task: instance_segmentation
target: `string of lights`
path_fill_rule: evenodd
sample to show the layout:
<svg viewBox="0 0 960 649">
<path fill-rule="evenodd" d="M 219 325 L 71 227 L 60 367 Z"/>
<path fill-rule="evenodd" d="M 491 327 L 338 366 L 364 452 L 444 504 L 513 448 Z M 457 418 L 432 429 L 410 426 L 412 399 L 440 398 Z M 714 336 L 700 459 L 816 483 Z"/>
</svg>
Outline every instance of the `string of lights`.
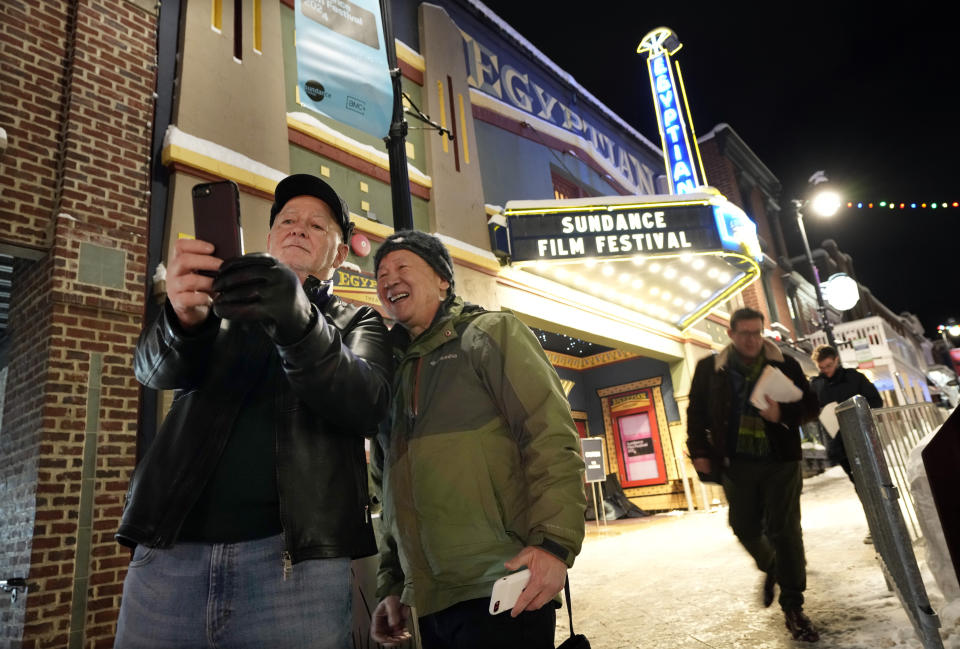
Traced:
<svg viewBox="0 0 960 649">
<path fill-rule="evenodd" d="M 947 209 L 960 207 L 960 202 L 956 201 L 950 202 L 890 202 L 886 201 L 872 202 L 857 202 L 847 201 L 847 208 L 870 209 Z"/>
</svg>

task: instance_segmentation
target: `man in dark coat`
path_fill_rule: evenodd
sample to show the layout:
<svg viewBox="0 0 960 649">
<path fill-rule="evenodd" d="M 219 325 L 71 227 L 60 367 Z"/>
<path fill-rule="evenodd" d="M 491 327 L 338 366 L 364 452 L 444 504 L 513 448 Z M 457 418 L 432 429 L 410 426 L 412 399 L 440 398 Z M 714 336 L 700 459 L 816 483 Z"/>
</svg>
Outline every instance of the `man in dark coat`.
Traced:
<svg viewBox="0 0 960 649">
<path fill-rule="evenodd" d="M 883 407 L 883 401 L 877 389 L 869 379 L 857 370 L 841 367 L 838 351 L 829 345 L 821 345 L 814 350 L 812 357 L 821 373 L 811 381 L 811 386 L 816 394 L 821 408 L 832 402 L 840 403 L 856 395 L 864 396 L 871 408 Z M 834 464 L 840 464 L 852 482 L 853 478 L 850 463 L 846 453 L 841 435 L 837 434 L 829 441 L 828 456 Z"/>
<path fill-rule="evenodd" d="M 729 522 L 738 539 L 766 575 L 762 587 L 762 603 L 768 607 L 773 601 L 775 584 L 780 584 L 779 603 L 785 615 L 786 626 L 796 640 L 815 642 L 820 636 L 802 609 L 806 579 L 799 496 L 802 488 L 800 425 L 816 417 L 818 411 L 816 399 L 797 361 L 783 354 L 776 345 L 763 339 L 763 313 L 743 307 L 732 314 L 728 334 L 732 342 L 717 355 L 704 358 L 697 365 L 691 385 L 688 413 L 688 450 L 695 468 L 701 476 L 721 482 L 729 505 Z M 800 390 L 800 399 L 783 404 L 765 396 L 766 406 L 760 410 L 751 403 L 751 393 L 767 365 L 780 371 Z"/>
</svg>

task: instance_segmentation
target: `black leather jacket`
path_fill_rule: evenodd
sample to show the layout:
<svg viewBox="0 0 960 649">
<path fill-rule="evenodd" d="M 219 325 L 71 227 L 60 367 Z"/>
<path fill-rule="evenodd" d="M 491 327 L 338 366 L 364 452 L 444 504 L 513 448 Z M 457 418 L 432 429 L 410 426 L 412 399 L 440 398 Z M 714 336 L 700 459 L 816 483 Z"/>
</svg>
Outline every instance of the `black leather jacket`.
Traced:
<svg viewBox="0 0 960 649">
<path fill-rule="evenodd" d="M 381 317 L 371 308 L 348 305 L 336 298 L 312 295 L 315 311 L 322 314 L 303 340 L 288 346 L 275 346 L 258 325 L 223 321 L 211 314 L 202 329 L 189 335 L 183 331 L 168 301 L 159 319 L 142 332 L 136 349 L 135 368 L 137 379 L 148 388 L 179 390 L 164 423 L 132 476 L 117 539 L 128 546 L 172 547 L 186 517 L 200 495 L 225 448 L 233 423 L 252 385 L 251 377 L 262 375 L 268 363 L 280 363 L 282 371 L 273 387 L 275 394 L 275 426 L 280 516 L 288 558 L 292 563 L 318 558 L 369 556 L 377 551 L 369 514 L 364 434 L 371 434 L 388 409 L 392 362 Z"/>
</svg>

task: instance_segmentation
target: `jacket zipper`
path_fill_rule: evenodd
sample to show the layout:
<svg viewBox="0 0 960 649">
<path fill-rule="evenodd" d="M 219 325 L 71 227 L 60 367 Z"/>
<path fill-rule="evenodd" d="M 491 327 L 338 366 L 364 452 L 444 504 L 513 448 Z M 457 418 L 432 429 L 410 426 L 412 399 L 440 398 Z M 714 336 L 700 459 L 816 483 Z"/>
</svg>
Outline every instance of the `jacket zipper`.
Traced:
<svg viewBox="0 0 960 649">
<path fill-rule="evenodd" d="M 275 425 L 274 433 L 275 439 L 275 469 L 278 501 L 279 519 L 281 530 L 281 541 L 283 550 L 281 554 L 282 562 L 282 580 L 285 582 L 292 573 L 292 558 L 288 548 L 285 528 L 284 523 L 284 512 L 279 465 L 280 457 L 279 436 Z M 274 388 L 277 401 L 282 399 L 275 382 Z"/>
<path fill-rule="evenodd" d="M 419 399 L 419 394 L 420 374 L 423 358 L 421 355 L 417 360 L 415 371 L 414 389 L 413 398 L 413 416 L 415 419 L 418 415 Z"/>
</svg>

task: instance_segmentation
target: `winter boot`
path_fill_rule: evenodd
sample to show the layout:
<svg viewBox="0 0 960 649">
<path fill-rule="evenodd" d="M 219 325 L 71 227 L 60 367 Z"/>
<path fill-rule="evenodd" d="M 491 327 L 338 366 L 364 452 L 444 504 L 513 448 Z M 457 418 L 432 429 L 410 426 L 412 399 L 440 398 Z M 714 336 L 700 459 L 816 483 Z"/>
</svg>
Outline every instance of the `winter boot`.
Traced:
<svg viewBox="0 0 960 649">
<path fill-rule="evenodd" d="M 791 633 L 794 639 L 805 642 L 817 642 L 819 639 L 819 634 L 813 626 L 811 621 L 803 612 L 801 608 L 797 608 L 784 611 L 786 627 Z"/>
</svg>

